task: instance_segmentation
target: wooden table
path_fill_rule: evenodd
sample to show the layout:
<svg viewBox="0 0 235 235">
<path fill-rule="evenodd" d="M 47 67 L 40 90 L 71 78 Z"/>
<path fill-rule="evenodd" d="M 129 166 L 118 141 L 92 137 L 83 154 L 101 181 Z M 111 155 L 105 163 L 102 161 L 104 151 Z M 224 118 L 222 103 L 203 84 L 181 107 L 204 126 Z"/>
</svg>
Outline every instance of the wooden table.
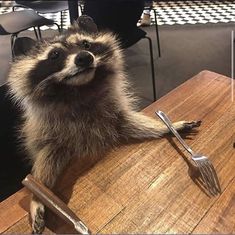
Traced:
<svg viewBox="0 0 235 235">
<path fill-rule="evenodd" d="M 198 133 L 187 140 L 193 149 L 209 156 L 217 171 L 223 191 L 219 197 L 211 198 L 204 193 L 192 180 L 188 174 L 188 167 L 183 157 L 188 155 L 181 148 L 175 138 L 168 138 L 123 146 L 111 152 L 91 168 L 83 173 L 79 169 L 78 163 L 72 165 L 59 182 L 56 194 L 65 201 L 87 225 L 93 233 L 173 233 L 235 233 L 235 149 L 233 145 L 235 141 L 235 104 L 231 99 L 231 79 L 209 71 L 203 71 L 144 110 L 147 115 L 154 117 L 154 111 L 158 109 L 162 110 L 168 114 L 172 120 L 194 119 L 203 121 Z M 28 211 L 29 193 L 25 188 L 18 192 L 0 204 L 0 232 L 9 233 L 27 233 L 31 231 L 28 219 Z M 48 223 L 45 233 L 72 233 L 76 231 L 49 212 L 48 217 Z M 85 164 L 79 163 L 81 169 Z"/>
</svg>

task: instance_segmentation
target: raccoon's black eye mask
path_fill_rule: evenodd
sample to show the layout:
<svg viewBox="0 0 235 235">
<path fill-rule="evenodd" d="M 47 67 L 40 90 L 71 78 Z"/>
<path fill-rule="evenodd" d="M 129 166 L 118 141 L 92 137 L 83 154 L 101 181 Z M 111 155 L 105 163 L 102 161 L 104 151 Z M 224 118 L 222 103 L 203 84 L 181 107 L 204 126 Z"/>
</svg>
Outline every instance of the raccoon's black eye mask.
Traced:
<svg viewBox="0 0 235 235">
<path fill-rule="evenodd" d="M 48 59 L 52 61 L 55 61 L 59 59 L 62 55 L 63 53 L 64 55 L 64 51 L 60 48 L 56 48 L 52 50 L 48 55 Z"/>
</svg>

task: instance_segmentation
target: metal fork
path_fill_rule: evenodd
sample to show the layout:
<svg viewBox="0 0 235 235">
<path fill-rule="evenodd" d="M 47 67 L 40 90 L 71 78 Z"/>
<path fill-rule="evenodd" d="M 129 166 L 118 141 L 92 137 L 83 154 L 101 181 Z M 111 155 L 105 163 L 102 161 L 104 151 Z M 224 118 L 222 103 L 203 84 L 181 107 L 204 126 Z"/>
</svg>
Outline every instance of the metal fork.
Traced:
<svg viewBox="0 0 235 235">
<path fill-rule="evenodd" d="M 185 149 L 186 150 L 191 154 L 191 158 L 196 165 L 200 173 L 205 184 L 207 189 L 212 196 L 215 196 L 221 193 L 221 189 L 217 174 L 210 160 L 205 156 L 194 152 L 185 142 L 173 126 L 172 123 L 165 113 L 161 111 L 157 111 L 156 114 L 165 124 L 174 135 L 179 141 Z"/>
</svg>

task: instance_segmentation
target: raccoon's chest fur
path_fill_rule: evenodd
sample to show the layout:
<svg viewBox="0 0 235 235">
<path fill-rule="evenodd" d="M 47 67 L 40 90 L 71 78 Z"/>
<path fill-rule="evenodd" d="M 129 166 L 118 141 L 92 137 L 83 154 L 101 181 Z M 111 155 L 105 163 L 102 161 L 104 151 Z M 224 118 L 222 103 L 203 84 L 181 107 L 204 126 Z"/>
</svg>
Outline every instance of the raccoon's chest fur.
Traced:
<svg viewBox="0 0 235 235">
<path fill-rule="evenodd" d="M 26 137 L 27 148 L 31 154 L 29 155 L 33 156 L 34 152 L 38 152 L 49 144 L 53 148 L 59 148 L 69 155 L 84 156 L 94 156 L 102 154 L 110 148 L 118 144 L 119 140 L 119 133 L 121 117 L 121 113 L 109 106 L 109 109 L 103 108 L 98 110 L 98 109 L 94 107 L 86 110 L 80 110 L 76 113 L 72 112 L 65 115 L 60 116 L 55 113 L 48 113 L 44 115 L 32 114 L 34 115 L 28 115 L 23 130 L 24 134 Z"/>
</svg>

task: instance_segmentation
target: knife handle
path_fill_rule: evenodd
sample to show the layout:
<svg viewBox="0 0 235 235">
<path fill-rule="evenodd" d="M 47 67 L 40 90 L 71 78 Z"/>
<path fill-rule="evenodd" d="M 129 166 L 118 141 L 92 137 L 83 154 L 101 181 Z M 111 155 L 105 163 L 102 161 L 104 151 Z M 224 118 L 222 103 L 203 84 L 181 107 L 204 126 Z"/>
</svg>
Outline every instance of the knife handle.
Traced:
<svg viewBox="0 0 235 235">
<path fill-rule="evenodd" d="M 64 220 L 73 225 L 77 231 L 83 234 L 89 234 L 88 229 L 84 224 L 68 206 L 51 191 L 41 183 L 35 180 L 31 174 L 30 174 L 26 176 L 26 177 L 22 182 L 24 186 L 28 188 L 41 202 L 49 208 L 56 214 Z"/>
</svg>

